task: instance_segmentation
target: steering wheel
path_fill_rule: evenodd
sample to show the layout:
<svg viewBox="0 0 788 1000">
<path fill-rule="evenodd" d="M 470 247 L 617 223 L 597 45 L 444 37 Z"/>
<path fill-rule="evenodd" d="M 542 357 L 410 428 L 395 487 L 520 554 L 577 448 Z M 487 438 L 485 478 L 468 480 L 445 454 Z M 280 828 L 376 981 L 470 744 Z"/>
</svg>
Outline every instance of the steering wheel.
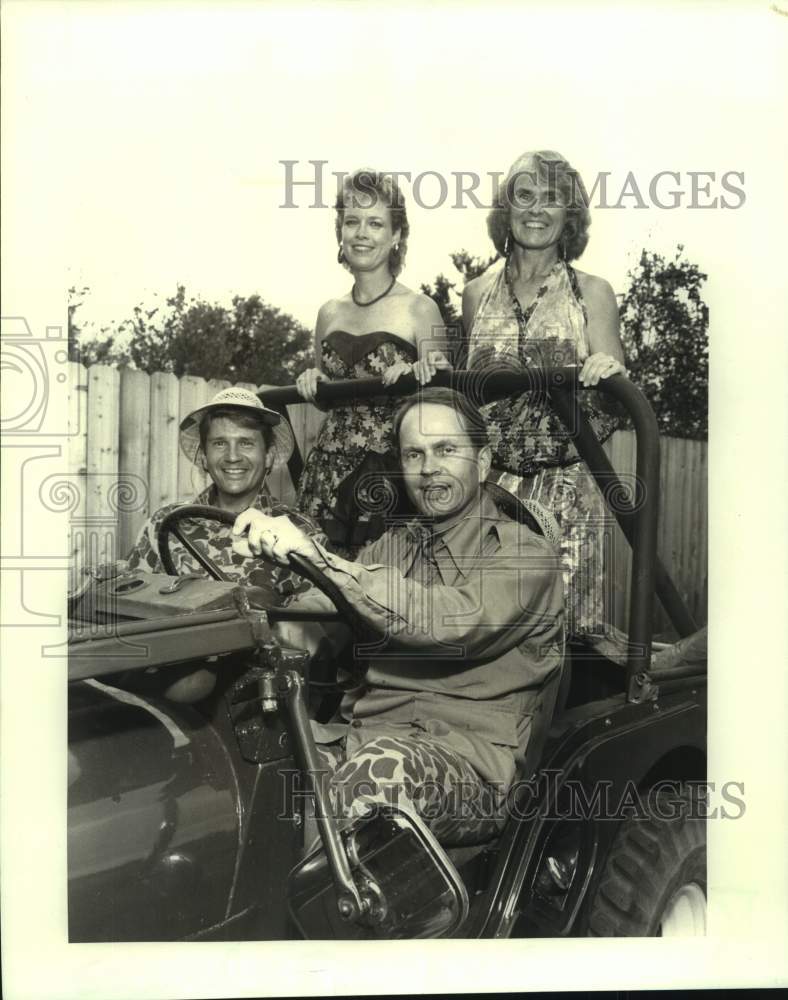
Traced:
<svg viewBox="0 0 788 1000">
<path fill-rule="evenodd" d="M 380 639 L 380 635 L 363 621 L 335 583 L 301 555 L 291 554 L 289 562 L 291 568 L 331 599 L 336 610 L 332 612 L 321 612 L 266 605 L 265 610 L 269 621 L 326 621 L 343 622 L 349 626 L 358 640 L 369 641 Z M 217 580 L 228 581 L 227 577 L 211 558 L 197 548 L 184 534 L 180 528 L 180 523 L 187 519 L 206 519 L 230 526 L 235 523 L 236 515 L 219 508 L 206 505 L 189 505 L 173 509 L 163 520 L 157 533 L 157 545 L 162 564 L 169 575 L 177 575 L 169 544 L 170 535 L 174 535 L 210 576 Z M 327 682 L 310 681 L 313 686 L 326 689 L 335 695 L 358 684 L 364 672 L 350 668 L 350 683 L 343 685 L 335 681 Z M 279 566 L 270 561 L 260 559 L 264 566 Z"/>
<path fill-rule="evenodd" d="M 211 520 L 231 527 L 235 522 L 237 515 L 217 507 L 193 504 L 176 508 L 164 517 L 157 534 L 157 549 L 167 575 L 178 576 L 169 546 L 170 534 L 174 536 L 212 578 L 229 583 L 229 579 L 213 560 L 190 541 L 180 528 L 182 520 L 193 519 Z M 336 609 L 336 613 L 314 612 L 283 609 L 269 609 L 271 618 L 278 620 L 343 621 L 350 626 L 356 635 L 370 637 L 370 629 L 362 620 L 340 589 L 332 580 L 300 555 L 292 554 L 289 560 L 291 568 L 329 597 Z M 279 565 L 261 558 L 261 563 L 270 567 Z"/>
<path fill-rule="evenodd" d="M 209 575 L 215 580 L 228 582 L 229 578 L 208 555 L 200 551 L 186 536 L 180 528 L 181 521 L 189 519 L 200 519 L 213 521 L 230 526 L 235 523 L 236 515 L 217 507 L 193 504 L 176 508 L 164 517 L 157 534 L 157 543 L 158 553 L 166 573 L 173 576 L 178 576 L 169 546 L 170 535 L 174 535 L 179 542 Z"/>
</svg>

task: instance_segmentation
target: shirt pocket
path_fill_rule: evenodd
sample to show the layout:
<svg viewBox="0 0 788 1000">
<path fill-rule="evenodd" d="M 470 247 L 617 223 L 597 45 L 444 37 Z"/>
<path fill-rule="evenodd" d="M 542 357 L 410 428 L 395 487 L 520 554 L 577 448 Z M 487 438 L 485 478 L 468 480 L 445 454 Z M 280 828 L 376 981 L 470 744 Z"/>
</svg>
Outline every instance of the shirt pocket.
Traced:
<svg viewBox="0 0 788 1000">
<path fill-rule="evenodd" d="M 493 704 L 487 704 L 484 709 L 489 713 L 489 722 L 485 721 L 485 731 L 484 736 L 493 744 L 517 749 L 519 745 L 518 724 L 518 715 L 509 708 L 499 707 Z"/>
<path fill-rule="evenodd" d="M 500 746 L 515 748 L 519 746 L 518 725 L 518 715 L 510 705 L 499 705 L 493 702 L 461 701 L 457 699 L 455 704 L 442 698 L 439 706 L 430 703 L 425 699 L 418 699 L 415 719 L 433 736 L 447 736 L 452 733 L 465 734 L 470 737 Z"/>
</svg>

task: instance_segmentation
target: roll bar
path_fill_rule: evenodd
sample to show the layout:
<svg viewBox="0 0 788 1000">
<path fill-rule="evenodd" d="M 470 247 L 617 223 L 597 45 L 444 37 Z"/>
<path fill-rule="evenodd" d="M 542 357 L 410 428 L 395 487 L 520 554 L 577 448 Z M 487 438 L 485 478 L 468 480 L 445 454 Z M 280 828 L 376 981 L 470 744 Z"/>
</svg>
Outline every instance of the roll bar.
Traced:
<svg viewBox="0 0 788 1000">
<path fill-rule="evenodd" d="M 587 389 L 578 380 L 579 369 L 574 367 L 531 368 L 521 372 L 501 371 L 473 372 L 467 371 L 437 372 L 429 386 L 450 387 L 462 392 L 478 406 L 538 389 L 549 394 L 558 415 L 601 490 L 607 504 L 632 547 L 627 685 L 629 700 L 640 700 L 648 686 L 647 674 L 651 660 L 653 600 L 655 590 L 674 627 L 682 638 L 693 633 L 698 627 L 656 553 L 659 488 L 660 447 L 657 420 L 643 392 L 627 378 L 619 374 L 600 381 L 594 388 L 618 400 L 632 420 L 636 436 L 636 495 L 630 499 L 630 491 L 616 473 L 579 404 L 577 392 Z M 315 396 L 320 406 L 350 405 L 376 397 L 406 397 L 421 389 L 413 374 L 405 374 L 388 387 L 378 378 L 320 382 Z M 265 389 L 258 394 L 262 401 L 288 418 L 286 406 L 304 402 L 294 386 Z M 296 448 L 288 466 L 294 482 L 298 481 L 304 463 Z"/>
</svg>

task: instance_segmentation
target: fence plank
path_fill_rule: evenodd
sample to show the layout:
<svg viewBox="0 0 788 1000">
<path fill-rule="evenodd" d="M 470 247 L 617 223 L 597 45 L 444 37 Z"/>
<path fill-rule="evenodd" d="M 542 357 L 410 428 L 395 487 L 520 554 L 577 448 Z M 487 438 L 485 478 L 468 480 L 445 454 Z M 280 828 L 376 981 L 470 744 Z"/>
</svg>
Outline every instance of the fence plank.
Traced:
<svg viewBox="0 0 788 1000">
<path fill-rule="evenodd" d="M 305 455 L 309 453 L 316 443 L 319 433 L 328 415 L 311 404 L 306 403 L 300 405 L 305 414 Z"/>
<path fill-rule="evenodd" d="M 675 438 L 665 438 L 665 458 L 664 466 L 667 476 L 662 498 L 661 519 L 665 526 L 669 548 L 669 558 L 665 558 L 665 563 L 683 600 L 691 607 L 686 580 L 686 568 L 688 535 L 688 526 L 684 521 L 692 499 L 693 485 L 689 479 L 690 469 L 688 465 L 688 442 Z"/>
<path fill-rule="evenodd" d="M 694 582 L 692 570 L 696 560 L 697 544 L 697 537 L 695 533 L 695 515 L 697 506 L 700 500 L 700 495 L 698 479 L 698 452 L 695 441 L 687 440 L 686 444 L 687 450 L 687 460 L 686 483 L 682 495 L 682 516 L 686 519 L 683 527 L 682 566 L 684 585 L 687 596 L 688 605 L 692 609 L 695 604 Z"/>
<path fill-rule="evenodd" d="M 299 449 L 302 459 L 305 459 L 316 443 L 320 430 L 328 414 L 309 403 L 287 405 L 287 410 L 297 445 Z M 292 484 L 291 488 L 294 503 L 298 484 Z"/>
<path fill-rule="evenodd" d="M 119 552 L 123 557 L 127 554 L 136 540 L 137 535 L 150 512 L 149 469 L 149 440 L 151 411 L 150 388 L 150 377 L 145 372 L 125 367 L 120 373 L 120 411 L 119 474 L 124 501 L 119 518 Z"/>
<path fill-rule="evenodd" d="M 117 545 L 118 511 L 119 407 L 119 374 L 117 370 L 106 366 L 92 366 L 88 371 L 87 428 L 87 519 L 88 523 L 87 560 L 93 564 L 115 560 L 119 555 Z"/>
<path fill-rule="evenodd" d="M 269 474 L 267 480 L 267 487 L 272 497 L 290 506 L 294 506 L 296 498 L 296 490 L 292 481 L 287 465 L 277 461 L 274 467 Z"/>
<path fill-rule="evenodd" d="M 124 550 L 131 543 L 144 516 L 166 503 L 192 497 L 207 483 L 199 468 L 189 469 L 178 453 L 177 430 L 180 417 L 232 383 L 224 380 L 207 381 L 189 376 L 179 382 L 174 375 L 158 373 L 149 377 L 130 369 L 119 374 L 102 366 L 93 366 L 88 372 L 78 364 L 71 364 L 70 426 L 84 428 L 70 439 L 69 461 L 71 474 L 84 479 L 83 506 L 75 511 L 71 520 L 104 518 L 104 537 L 116 538 L 113 518 L 117 513 L 117 536 Z M 661 497 L 658 531 L 658 552 L 698 620 L 706 622 L 707 560 L 707 443 L 667 438 L 662 439 Z M 620 629 L 628 624 L 631 552 L 621 530 L 615 524 L 606 558 L 611 618 Z M 288 415 L 303 458 L 314 445 L 326 415 L 309 403 L 288 406 Z M 629 431 L 617 431 L 604 446 L 613 466 L 625 477 L 635 474 L 635 435 Z M 109 510 L 116 499 L 119 474 L 123 485 L 130 476 L 145 479 L 147 472 L 148 508 Z M 294 503 L 296 491 L 286 468 L 277 468 L 268 479 L 271 492 L 289 505 Z M 72 530 L 71 551 L 76 566 L 85 560 L 85 535 Z M 665 631 L 669 623 L 658 603 L 655 608 L 655 629 Z M 86 555 L 90 562 L 99 561 L 94 550 Z M 257 391 L 254 385 L 241 383 L 242 387 Z"/>
<path fill-rule="evenodd" d="M 704 533 L 700 520 L 705 515 L 704 472 L 702 465 L 702 449 L 698 441 L 686 441 L 687 463 L 684 488 L 682 496 L 682 510 L 681 515 L 684 525 L 681 550 L 682 554 L 682 570 L 683 588 L 691 611 L 701 625 L 705 620 L 705 611 L 702 597 L 704 573 L 702 569 L 700 555 Z"/>
<path fill-rule="evenodd" d="M 669 491 L 669 468 L 674 453 L 667 438 L 661 437 L 660 444 L 659 512 L 657 526 L 657 553 L 671 577 L 675 580 L 672 556 L 672 534 L 669 514 L 672 508 L 672 502 Z M 654 630 L 656 635 L 662 639 L 673 638 L 674 633 L 668 617 L 658 600 L 656 600 L 654 611 Z"/>
<path fill-rule="evenodd" d="M 708 449 L 705 442 L 697 442 L 699 459 L 698 470 L 699 501 L 696 507 L 695 530 L 698 540 L 697 560 L 693 570 L 694 592 L 696 596 L 696 617 L 700 625 L 708 622 L 708 594 L 707 590 L 708 578 Z"/>
<path fill-rule="evenodd" d="M 68 426 L 69 433 L 68 446 L 69 476 L 75 487 L 75 502 L 71 512 L 69 530 L 70 590 L 75 589 L 80 582 L 85 561 L 85 548 L 86 544 L 85 525 L 87 513 L 87 461 L 88 447 L 87 424 L 88 381 L 87 370 L 80 362 L 69 362 Z"/>
<path fill-rule="evenodd" d="M 305 460 L 314 443 L 310 441 L 310 431 L 308 423 L 309 410 L 317 410 L 310 404 L 292 404 L 287 406 L 287 412 L 293 431 L 297 447 L 303 460 Z M 295 502 L 299 483 L 292 483 L 292 494 Z"/>
<path fill-rule="evenodd" d="M 198 407 L 208 402 L 214 394 L 211 390 L 211 386 L 204 379 L 194 376 L 183 376 L 180 381 L 178 425 L 190 413 Z M 200 465 L 189 461 L 178 447 L 178 480 L 177 491 L 180 498 L 192 498 L 203 489 L 207 481 L 205 474 Z"/>
<path fill-rule="evenodd" d="M 178 476 L 178 419 L 179 389 L 177 377 L 170 373 L 155 373 L 151 375 L 150 390 L 150 423 L 149 468 L 148 479 L 150 494 L 150 511 L 154 512 L 162 506 L 177 500 Z"/>
<path fill-rule="evenodd" d="M 211 398 L 225 388 L 229 388 L 232 384 L 229 380 L 212 379 L 207 382 L 210 390 L 210 396 Z"/>
<path fill-rule="evenodd" d="M 692 516 L 692 505 L 696 495 L 693 477 L 694 467 L 694 456 L 693 441 L 681 440 L 682 462 L 682 480 L 684 487 L 679 491 L 674 490 L 670 497 L 675 497 L 672 513 L 674 520 L 678 520 L 677 528 L 676 561 L 681 593 L 687 603 L 692 604 L 688 575 L 693 540 L 691 536 Z"/>
</svg>

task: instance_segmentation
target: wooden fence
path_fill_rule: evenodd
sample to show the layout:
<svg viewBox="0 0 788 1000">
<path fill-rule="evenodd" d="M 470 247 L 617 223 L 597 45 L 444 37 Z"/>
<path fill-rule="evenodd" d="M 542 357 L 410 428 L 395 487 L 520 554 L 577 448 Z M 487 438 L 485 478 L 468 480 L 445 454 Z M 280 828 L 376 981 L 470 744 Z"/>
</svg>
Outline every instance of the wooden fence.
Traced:
<svg viewBox="0 0 788 1000">
<path fill-rule="evenodd" d="M 231 383 L 162 373 L 149 376 L 141 371 L 71 363 L 69 422 L 71 426 L 70 475 L 75 487 L 71 518 L 71 553 L 76 574 L 82 565 L 126 556 L 148 515 L 166 503 L 191 499 L 207 485 L 205 475 L 187 460 L 178 447 L 179 420 Z M 663 437 L 658 551 L 689 607 L 700 623 L 706 622 L 707 550 L 707 445 L 703 442 Z M 627 625 L 631 553 L 617 525 L 608 536 L 609 562 L 615 570 L 608 574 L 613 621 L 621 628 Z M 306 455 L 315 440 L 325 414 L 308 404 L 287 407 L 301 455 Z M 618 430 L 604 446 L 615 468 L 625 477 L 635 476 L 635 433 Z M 270 491 L 286 503 L 292 503 L 296 492 L 286 467 L 280 467 L 269 478 Z M 658 608 L 655 625 L 658 632 L 667 629 L 667 619 Z"/>
</svg>

